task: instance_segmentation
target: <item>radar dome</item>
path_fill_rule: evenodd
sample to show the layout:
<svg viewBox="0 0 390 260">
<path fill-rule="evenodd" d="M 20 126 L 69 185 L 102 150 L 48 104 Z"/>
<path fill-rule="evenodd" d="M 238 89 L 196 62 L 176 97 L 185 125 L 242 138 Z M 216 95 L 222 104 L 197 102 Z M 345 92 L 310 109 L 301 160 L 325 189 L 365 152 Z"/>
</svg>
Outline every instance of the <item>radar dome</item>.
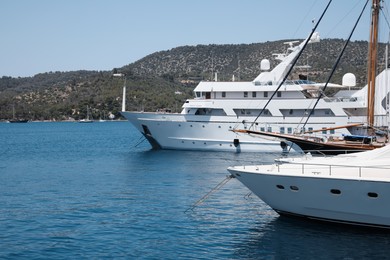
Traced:
<svg viewBox="0 0 390 260">
<path fill-rule="evenodd" d="M 265 71 L 270 70 L 270 61 L 267 59 L 263 59 L 261 62 L 260 67 L 261 65 L 261 70 Z"/>
<path fill-rule="evenodd" d="M 343 76 L 342 81 L 342 85 L 345 86 L 351 87 L 356 86 L 356 76 L 354 74 L 350 73 L 347 73 Z"/>
</svg>

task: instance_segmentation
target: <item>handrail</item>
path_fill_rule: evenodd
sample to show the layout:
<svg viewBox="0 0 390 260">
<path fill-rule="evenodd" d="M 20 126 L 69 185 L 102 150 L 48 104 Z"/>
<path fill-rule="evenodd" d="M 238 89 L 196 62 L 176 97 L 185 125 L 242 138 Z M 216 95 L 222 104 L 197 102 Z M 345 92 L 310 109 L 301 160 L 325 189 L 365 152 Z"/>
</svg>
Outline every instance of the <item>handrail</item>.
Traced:
<svg viewBox="0 0 390 260">
<path fill-rule="evenodd" d="M 349 165 L 339 164 L 335 165 L 331 164 L 311 163 L 303 163 L 290 161 L 288 162 L 279 161 L 276 165 L 279 173 L 280 171 L 280 166 L 283 165 L 290 165 L 288 164 L 297 165 L 301 165 L 301 173 L 304 174 L 327 174 L 330 176 L 334 175 L 336 170 L 342 170 L 343 168 L 356 169 L 358 170 L 358 175 L 361 179 L 364 168 L 365 169 L 390 170 L 390 165 L 371 166 L 357 165 Z M 309 167 L 316 167 L 315 169 Z M 390 178 L 390 173 L 388 177 Z"/>
</svg>

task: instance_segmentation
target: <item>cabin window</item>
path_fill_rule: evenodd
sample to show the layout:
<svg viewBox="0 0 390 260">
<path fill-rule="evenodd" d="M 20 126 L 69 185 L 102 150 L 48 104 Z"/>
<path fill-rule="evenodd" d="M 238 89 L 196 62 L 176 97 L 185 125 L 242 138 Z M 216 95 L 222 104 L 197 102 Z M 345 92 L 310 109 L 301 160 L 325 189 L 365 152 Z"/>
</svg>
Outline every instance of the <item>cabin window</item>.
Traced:
<svg viewBox="0 0 390 260">
<path fill-rule="evenodd" d="M 333 129 L 331 129 L 330 132 L 330 134 L 335 134 L 335 130 Z"/>
<path fill-rule="evenodd" d="M 293 113 L 293 109 L 290 109 L 289 111 L 289 115 L 292 115 Z"/>
<path fill-rule="evenodd" d="M 289 126 L 287 130 L 288 134 L 292 134 L 292 128 L 290 127 Z"/>
<path fill-rule="evenodd" d="M 245 90 L 244 95 L 245 98 L 248 97 L 248 91 L 247 93 Z"/>
<path fill-rule="evenodd" d="M 268 97 L 268 92 L 264 92 L 264 97 Z"/>
<path fill-rule="evenodd" d="M 321 128 L 323 129 L 322 132 L 322 134 L 327 134 L 327 131 L 325 127 Z"/>
<path fill-rule="evenodd" d="M 252 92 L 252 97 L 255 98 L 256 98 L 256 92 Z"/>
<path fill-rule="evenodd" d="M 284 188 L 284 186 L 279 184 L 275 186 L 277 187 L 277 188 L 281 190 L 285 189 Z"/>
<path fill-rule="evenodd" d="M 277 97 L 281 97 L 282 95 L 282 94 L 279 90 L 277 93 Z"/>
<path fill-rule="evenodd" d="M 374 192 L 368 192 L 367 195 L 372 198 L 377 198 L 378 196 L 378 194 Z"/>
<path fill-rule="evenodd" d="M 280 133 L 283 134 L 285 133 L 285 127 L 280 127 Z"/>
<path fill-rule="evenodd" d="M 313 131 L 313 127 L 309 127 L 308 130 L 309 132 Z"/>
<path fill-rule="evenodd" d="M 210 99 L 211 97 L 211 93 L 209 92 L 204 93 L 207 95 L 205 95 L 206 99 Z"/>
<path fill-rule="evenodd" d="M 267 127 L 267 132 L 272 132 L 272 127 Z"/>
<path fill-rule="evenodd" d="M 199 98 L 201 97 L 201 92 L 196 92 L 196 97 Z"/>
<path fill-rule="evenodd" d="M 338 189 L 332 189 L 329 191 L 333 194 L 338 195 L 342 194 L 340 193 L 342 192 Z"/>
<path fill-rule="evenodd" d="M 297 191 L 300 189 L 296 186 L 292 185 L 291 187 L 290 185 L 290 189 L 293 191 Z"/>
<path fill-rule="evenodd" d="M 226 96 L 226 92 L 222 92 L 222 98 L 225 98 Z"/>
<path fill-rule="evenodd" d="M 266 128 L 262 127 L 261 126 L 260 131 L 264 132 L 266 130 L 264 129 Z"/>
</svg>

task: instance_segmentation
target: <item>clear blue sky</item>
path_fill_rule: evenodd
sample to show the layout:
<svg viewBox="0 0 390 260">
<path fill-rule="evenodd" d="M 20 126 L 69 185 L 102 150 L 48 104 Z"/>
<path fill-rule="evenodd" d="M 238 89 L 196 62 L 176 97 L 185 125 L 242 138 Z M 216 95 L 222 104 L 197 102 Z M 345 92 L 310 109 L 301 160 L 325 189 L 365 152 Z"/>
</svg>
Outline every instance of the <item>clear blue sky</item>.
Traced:
<svg viewBox="0 0 390 260">
<path fill-rule="evenodd" d="M 24 77 L 51 71 L 98 70 L 109 70 L 127 65 L 152 53 L 185 45 L 212 44 L 228 44 L 253 43 L 305 37 L 310 33 L 313 18 L 318 18 L 329 0 L 172 0 L 2 0 L 0 4 L 0 76 Z M 346 38 L 365 1 L 361 0 L 334 0 L 329 12 L 318 29 L 322 38 Z M 356 33 L 355 40 L 368 40 L 369 11 L 364 18 Z"/>
</svg>

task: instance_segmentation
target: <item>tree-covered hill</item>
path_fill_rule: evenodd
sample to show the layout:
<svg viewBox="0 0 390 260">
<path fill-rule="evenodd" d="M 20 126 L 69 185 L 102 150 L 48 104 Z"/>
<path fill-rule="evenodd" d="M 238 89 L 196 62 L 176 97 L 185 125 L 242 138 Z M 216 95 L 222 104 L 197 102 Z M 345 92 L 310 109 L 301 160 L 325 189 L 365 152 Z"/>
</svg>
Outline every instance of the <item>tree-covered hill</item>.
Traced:
<svg viewBox="0 0 390 260">
<path fill-rule="evenodd" d="M 177 112 L 181 110 L 182 103 L 188 98 L 192 96 L 192 90 L 200 80 L 213 80 L 216 73 L 219 81 L 231 81 L 234 74 L 235 80 L 241 80 L 252 81 L 260 72 L 260 61 L 265 58 L 271 60 L 271 67 L 275 66 L 278 62 L 272 54 L 285 52 L 288 45 L 282 44 L 288 40 L 270 42 L 234 45 L 203 45 L 178 47 L 170 50 L 153 53 L 133 63 L 120 68 L 115 68 L 111 71 L 93 71 L 49 72 L 37 74 L 33 77 L 16 78 L 8 77 L 0 77 L 0 120 L 6 120 L 12 118 L 12 111 L 14 107 L 17 117 L 33 120 L 76 120 L 85 118 L 87 105 L 92 108 L 94 118 L 112 113 L 118 118 L 121 107 L 124 78 L 113 77 L 113 73 L 122 73 L 126 74 L 127 98 L 127 110 L 136 110 L 153 111 L 163 108 L 167 108 Z M 326 39 L 318 43 L 309 45 L 297 65 L 310 65 L 311 69 L 305 70 L 295 69 L 291 77 L 295 77 L 299 74 L 304 73 L 313 81 L 324 82 L 338 55 L 344 44 L 344 40 L 336 39 Z M 367 42 L 358 41 L 350 43 L 332 82 L 341 83 L 342 76 L 349 71 L 357 76 L 357 85 L 364 86 L 366 77 Z M 385 61 L 381 58 L 378 70 L 383 70 Z M 384 57 L 384 47 L 381 43 L 379 57 Z M 175 94 L 176 90 L 183 94 Z"/>
</svg>

